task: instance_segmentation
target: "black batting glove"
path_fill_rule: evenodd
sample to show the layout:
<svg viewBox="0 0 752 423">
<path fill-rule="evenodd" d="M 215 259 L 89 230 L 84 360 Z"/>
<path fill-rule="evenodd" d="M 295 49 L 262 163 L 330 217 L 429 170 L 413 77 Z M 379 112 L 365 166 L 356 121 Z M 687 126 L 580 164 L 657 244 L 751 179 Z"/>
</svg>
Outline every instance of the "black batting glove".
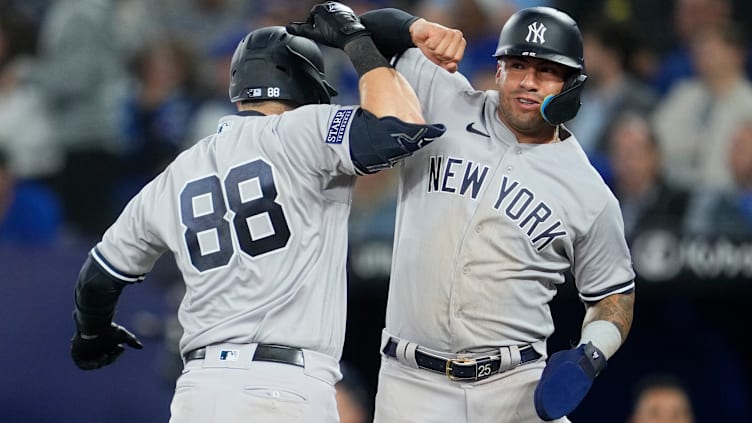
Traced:
<svg viewBox="0 0 752 423">
<path fill-rule="evenodd" d="M 123 343 L 135 349 L 142 349 L 143 346 L 136 336 L 123 327 L 113 322 L 105 330 L 98 334 L 94 335 L 83 335 L 77 329 L 71 341 L 71 356 L 76 366 L 83 370 L 91 370 L 100 368 L 108 365 L 114 362 L 124 351 Z"/>
<path fill-rule="evenodd" d="M 303 36 L 325 45 L 341 49 L 347 44 L 357 38 L 364 36 L 370 36 L 370 33 L 362 23 L 353 10 L 341 3 L 331 1 L 323 3 L 314 6 L 305 22 L 294 22 L 287 25 L 286 29 L 290 34 Z"/>
</svg>

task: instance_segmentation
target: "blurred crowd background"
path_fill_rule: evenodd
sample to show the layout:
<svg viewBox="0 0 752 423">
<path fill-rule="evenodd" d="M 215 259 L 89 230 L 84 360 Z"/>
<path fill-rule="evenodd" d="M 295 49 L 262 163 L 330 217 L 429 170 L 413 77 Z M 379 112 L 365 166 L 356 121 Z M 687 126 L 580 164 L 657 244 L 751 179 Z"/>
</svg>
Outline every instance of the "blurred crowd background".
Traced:
<svg viewBox="0 0 752 423">
<path fill-rule="evenodd" d="M 180 330 L 174 318 L 183 285 L 170 257 L 164 257 L 142 285 L 125 291 L 116 317 L 146 341 L 146 350 L 126 353 L 115 366 L 91 373 L 79 372 L 68 358 L 73 285 L 84 256 L 135 193 L 181 151 L 215 131 L 218 117 L 235 111 L 228 98 L 229 62 L 239 40 L 253 28 L 304 19 L 314 0 L 0 0 L 0 295 L 0 333 L 6 344 L 0 355 L 0 422 L 167 422 L 170 397 L 181 363 L 176 351 Z M 752 318 L 746 312 L 752 299 L 752 19 L 752 2 L 743 0 L 354 0 L 344 2 L 360 13 L 378 7 L 396 7 L 464 31 L 469 45 L 459 70 L 480 90 L 494 89 L 495 49 L 499 30 L 509 15 L 523 6 L 544 5 L 558 7 L 575 17 L 583 31 L 587 79 L 579 115 L 567 124 L 619 200 L 638 276 L 636 315 L 632 334 L 571 420 L 578 423 L 629 422 L 640 389 L 648 378 L 680 380 L 696 422 L 752 422 L 752 351 L 748 340 Z M 349 311 L 345 352 L 347 405 L 354 407 L 342 423 L 368 421 L 379 364 L 378 346 L 386 298 L 393 232 L 396 173 L 388 171 L 359 179 L 353 199 L 349 265 Z M 569 282 L 552 303 L 557 329 L 549 348 L 567 348 L 577 340 L 584 308 Z M 357 104 L 357 76 L 342 52 L 324 47 L 327 78 L 339 91 L 338 104 Z"/>
</svg>

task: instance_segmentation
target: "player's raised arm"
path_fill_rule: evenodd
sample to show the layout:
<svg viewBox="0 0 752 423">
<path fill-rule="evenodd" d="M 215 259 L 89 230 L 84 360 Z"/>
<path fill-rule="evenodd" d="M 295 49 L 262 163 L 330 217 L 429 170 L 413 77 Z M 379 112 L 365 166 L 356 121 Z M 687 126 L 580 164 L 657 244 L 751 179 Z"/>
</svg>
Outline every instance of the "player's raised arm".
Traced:
<svg viewBox="0 0 752 423">
<path fill-rule="evenodd" d="M 313 6 L 306 22 L 292 23 L 286 27 L 289 33 L 306 37 L 323 44 L 344 50 L 349 57 L 360 77 L 359 88 L 361 110 L 357 112 L 350 129 L 350 150 L 353 162 L 360 173 L 372 173 L 386 167 L 392 167 L 398 160 L 415 152 L 443 134 L 446 130 L 443 124 L 426 124 L 422 114 L 420 104 L 414 90 L 401 74 L 394 69 L 376 47 L 369 32 L 350 8 L 338 2 L 327 2 Z"/>
<path fill-rule="evenodd" d="M 456 72 L 465 50 L 467 42 L 460 30 L 452 28 L 414 16 L 400 9 L 392 8 L 385 8 L 366 12 L 360 16 L 361 21 L 372 34 L 373 41 L 384 56 L 390 58 L 411 47 L 418 47 L 429 60 L 450 72 Z"/>
</svg>

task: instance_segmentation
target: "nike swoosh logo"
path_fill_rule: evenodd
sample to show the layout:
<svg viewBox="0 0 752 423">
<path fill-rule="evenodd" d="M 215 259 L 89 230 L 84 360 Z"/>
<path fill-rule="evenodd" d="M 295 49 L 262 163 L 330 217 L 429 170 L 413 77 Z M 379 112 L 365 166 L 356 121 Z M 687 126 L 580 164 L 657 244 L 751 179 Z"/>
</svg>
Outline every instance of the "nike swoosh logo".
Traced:
<svg viewBox="0 0 752 423">
<path fill-rule="evenodd" d="M 473 121 L 466 126 L 466 130 L 471 133 L 482 136 L 490 138 L 490 136 L 489 135 L 478 130 L 473 127 L 474 123 Z"/>
</svg>

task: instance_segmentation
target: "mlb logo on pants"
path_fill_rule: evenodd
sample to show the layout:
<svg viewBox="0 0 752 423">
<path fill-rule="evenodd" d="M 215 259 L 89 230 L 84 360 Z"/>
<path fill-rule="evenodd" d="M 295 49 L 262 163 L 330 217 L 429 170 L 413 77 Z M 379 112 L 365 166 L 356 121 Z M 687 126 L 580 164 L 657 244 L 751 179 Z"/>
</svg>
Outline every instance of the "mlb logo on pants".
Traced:
<svg viewBox="0 0 752 423">
<path fill-rule="evenodd" d="M 222 361 L 237 361 L 238 359 L 239 351 L 237 350 L 221 350 L 220 352 L 219 359 Z"/>
</svg>

